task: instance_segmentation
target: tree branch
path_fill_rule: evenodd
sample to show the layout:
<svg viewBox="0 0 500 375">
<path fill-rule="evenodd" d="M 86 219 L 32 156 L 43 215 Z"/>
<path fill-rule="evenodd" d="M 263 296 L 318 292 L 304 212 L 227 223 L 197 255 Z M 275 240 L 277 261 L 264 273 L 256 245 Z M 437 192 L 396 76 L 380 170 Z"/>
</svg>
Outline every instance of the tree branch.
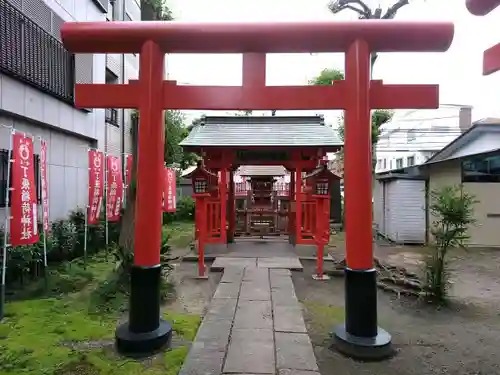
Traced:
<svg viewBox="0 0 500 375">
<path fill-rule="evenodd" d="M 369 7 L 360 0 L 339 0 L 335 1 L 331 1 L 328 5 L 329 10 L 333 13 L 336 14 L 346 9 L 349 9 L 359 14 L 361 18 L 365 18 L 369 19 L 371 16 L 371 11 Z M 355 5 L 361 6 L 361 9 L 356 7 Z"/>
<path fill-rule="evenodd" d="M 398 0 L 396 3 L 389 8 L 382 18 L 383 19 L 393 19 L 396 15 L 399 10 L 403 7 L 407 5 L 409 5 L 409 0 Z"/>
<path fill-rule="evenodd" d="M 359 0 L 339 0 L 342 2 L 346 4 L 352 3 L 350 4 L 356 4 L 362 7 L 363 8 L 363 12 L 367 14 L 371 14 L 371 10 L 369 6 L 364 3 L 363 1 Z"/>
</svg>

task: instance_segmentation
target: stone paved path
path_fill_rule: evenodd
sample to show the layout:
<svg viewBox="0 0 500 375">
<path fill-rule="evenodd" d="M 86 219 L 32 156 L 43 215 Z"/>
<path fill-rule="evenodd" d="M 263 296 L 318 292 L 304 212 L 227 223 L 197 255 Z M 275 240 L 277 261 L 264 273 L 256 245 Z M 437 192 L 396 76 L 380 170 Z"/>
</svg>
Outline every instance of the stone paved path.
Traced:
<svg viewBox="0 0 500 375">
<path fill-rule="evenodd" d="M 318 368 L 311 343 L 304 324 L 301 308 L 296 296 L 289 269 L 260 268 L 250 265 L 244 268 L 233 266 L 226 267 L 220 283 L 213 297 L 209 310 L 204 319 L 181 371 L 179 375 L 259 374 L 280 375 L 319 375 Z"/>
<path fill-rule="evenodd" d="M 216 271 L 224 270 L 227 267 L 237 267 L 242 268 L 249 267 L 270 268 L 296 270 L 302 270 L 303 267 L 298 257 L 294 255 L 293 256 L 283 257 L 217 257 L 211 266 L 211 270 Z"/>
</svg>

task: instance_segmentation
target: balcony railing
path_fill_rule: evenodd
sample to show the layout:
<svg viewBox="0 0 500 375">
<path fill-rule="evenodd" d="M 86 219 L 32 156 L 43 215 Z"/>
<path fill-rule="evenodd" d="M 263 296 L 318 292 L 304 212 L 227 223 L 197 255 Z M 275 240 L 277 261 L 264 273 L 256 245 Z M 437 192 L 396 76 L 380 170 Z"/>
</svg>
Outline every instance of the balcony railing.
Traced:
<svg viewBox="0 0 500 375">
<path fill-rule="evenodd" d="M 73 104 L 74 98 L 75 68 L 74 55 L 67 51 L 59 41 L 48 33 L 6 0 L 0 0 L 0 72 L 19 80 L 63 101 Z"/>
<path fill-rule="evenodd" d="M 235 186 L 235 195 L 238 196 L 246 196 L 251 189 L 251 184 L 248 182 L 238 182 L 234 184 Z M 290 184 L 285 182 L 275 182 L 273 185 L 273 191 L 276 191 L 277 195 L 280 196 L 288 196 L 289 192 Z"/>
<path fill-rule="evenodd" d="M 106 109 L 105 110 L 105 121 L 110 124 L 117 126 L 119 125 L 118 120 L 118 110 L 114 108 L 108 108 Z"/>
</svg>

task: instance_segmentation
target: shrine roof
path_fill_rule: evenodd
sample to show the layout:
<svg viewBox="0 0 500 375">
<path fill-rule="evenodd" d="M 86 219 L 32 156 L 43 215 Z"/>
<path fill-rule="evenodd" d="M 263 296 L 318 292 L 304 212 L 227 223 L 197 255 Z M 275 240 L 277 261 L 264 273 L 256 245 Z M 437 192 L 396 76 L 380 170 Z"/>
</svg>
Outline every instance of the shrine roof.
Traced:
<svg viewBox="0 0 500 375">
<path fill-rule="evenodd" d="M 237 173 L 241 176 L 283 176 L 287 174 L 286 169 L 282 166 L 273 166 L 251 165 L 245 165 L 238 168 L 238 172 Z"/>
<path fill-rule="evenodd" d="M 322 147 L 341 147 L 343 143 L 335 129 L 325 124 L 322 116 L 207 116 L 202 118 L 199 124 L 193 128 L 189 134 L 179 145 L 186 147 L 216 146 L 221 147 L 276 146 L 299 147 L 317 146 Z"/>
</svg>

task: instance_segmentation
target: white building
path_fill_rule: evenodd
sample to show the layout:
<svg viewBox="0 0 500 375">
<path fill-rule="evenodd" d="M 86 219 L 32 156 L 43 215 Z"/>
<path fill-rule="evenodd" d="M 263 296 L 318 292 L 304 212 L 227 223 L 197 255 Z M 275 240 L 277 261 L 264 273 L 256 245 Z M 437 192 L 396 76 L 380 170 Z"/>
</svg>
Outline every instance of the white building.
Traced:
<svg viewBox="0 0 500 375">
<path fill-rule="evenodd" d="M 50 220 L 64 217 L 70 210 L 86 205 L 88 192 L 88 172 L 87 151 L 88 147 L 96 147 L 112 155 L 122 155 L 131 151 L 130 136 L 130 113 L 120 109 L 76 109 L 74 105 L 74 83 L 121 83 L 138 77 L 138 57 L 133 55 L 112 55 L 70 54 L 61 44 L 60 29 L 64 21 L 72 21 L 141 20 L 140 0 L 0 0 L 0 99 L 0 201 L 0 207 L 5 207 L 5 190 L 7 183 L 7 155 L 10 127 L 35 137 L 35 153 L 39 152 L 39 136 L 48 142 L 48 170 L 50 213 Z"/>
<path fill-rule="evenodd" d="M 471 126 L 471 117 L 472 107 L 460 105 L 441 105 L 438 109 L 428 110 L 414 110 L 396 113 L 391 121 L 381 127 L 381 133 L 376 148 L 376 154 L 377 162 L 375 172 L 377 173 L 425 163 L 431 157 L 455 139 Z"/>
</svg>

